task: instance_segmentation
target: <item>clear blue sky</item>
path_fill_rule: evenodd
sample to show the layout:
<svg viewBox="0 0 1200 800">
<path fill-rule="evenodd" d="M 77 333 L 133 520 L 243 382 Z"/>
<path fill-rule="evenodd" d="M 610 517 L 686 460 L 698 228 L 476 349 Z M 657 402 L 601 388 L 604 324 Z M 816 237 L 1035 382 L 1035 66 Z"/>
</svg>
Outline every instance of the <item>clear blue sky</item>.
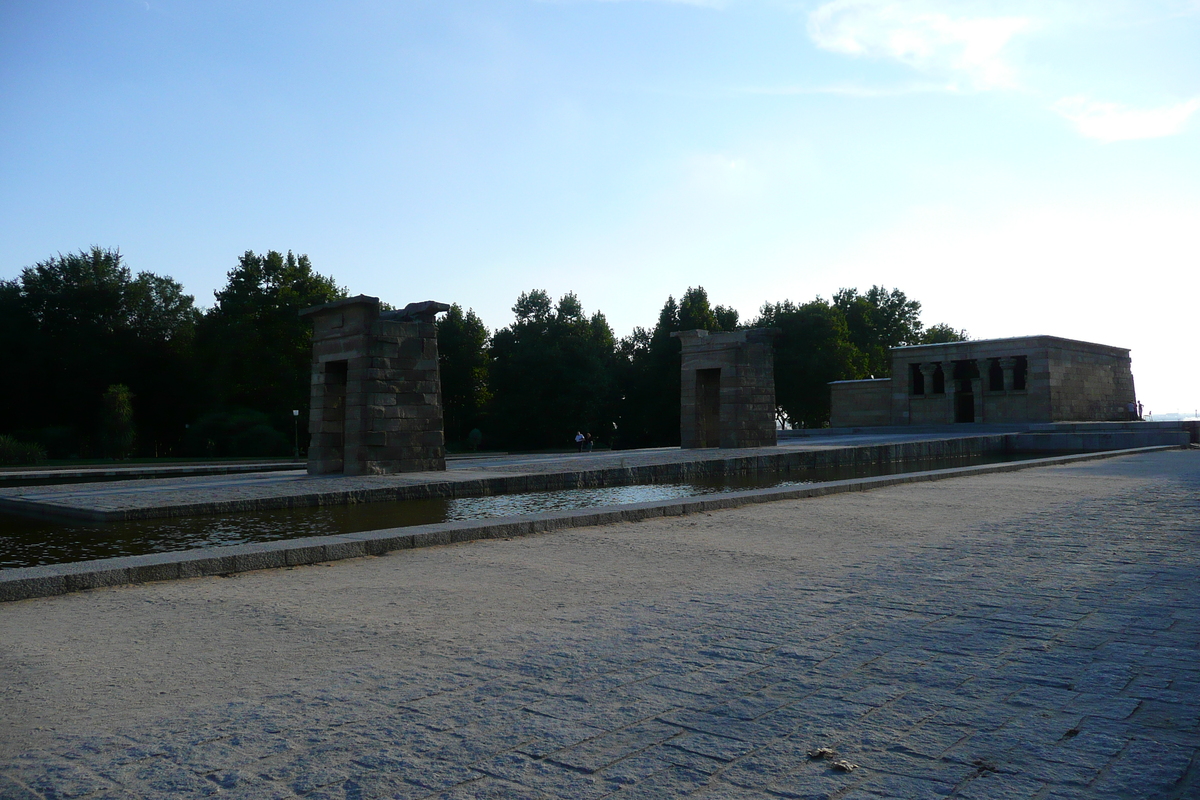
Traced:
<svg viewBox="0 0 1200 800">
<path fill-rule="evenodd" d="M 1200 405 L 1196 309 L 1200 294 L 1200 0 L 876 1 L 572 2 L 419 0 L 274 3 L 224 0 L 10 0 L 0 5 L 0 278 L 42 259 L 95 244 L 122 249 L 131 268 L 173 276 L 206 307 L 242 252 L 292 249 L 349 289 L 399 303 L 432 298 L 474 308 L 491 328 L 505 326 L 521 290 L 576 291 L 588 311 L 603 310 L 619 336 L 653 323 L 666 297 L 698 284 L 748 318 L 766 301 L 828 297 L 841 287 L 897 286 L 924 304 L 926 322 L 947 322 L 979 338 L 1044 333 L 1131 347 L 1138 392 L 1152 411 L 1189 411 Z"/>
</svg>

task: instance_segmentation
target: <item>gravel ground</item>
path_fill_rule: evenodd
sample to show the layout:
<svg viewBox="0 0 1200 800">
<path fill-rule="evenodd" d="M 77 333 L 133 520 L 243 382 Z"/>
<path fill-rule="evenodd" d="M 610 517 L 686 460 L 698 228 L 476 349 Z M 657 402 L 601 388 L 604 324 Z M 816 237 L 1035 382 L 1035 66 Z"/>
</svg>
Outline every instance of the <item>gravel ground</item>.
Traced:
<svg viewBox="0 0 1200 800">
<path fill-rule="evenodd" d="M 1200 794 L 1195 764 L 1200 735 L 1200 452 L 1172 451 L 642 522 L 410 551 L 325 565 L 107 589 L 0 605 L 0 798 L 77 797 L 616 797 L 1059 798 L 1186 798 Z M 835 749 L 835 759 L 809 759 L 817 746 Z"/>
</svg>

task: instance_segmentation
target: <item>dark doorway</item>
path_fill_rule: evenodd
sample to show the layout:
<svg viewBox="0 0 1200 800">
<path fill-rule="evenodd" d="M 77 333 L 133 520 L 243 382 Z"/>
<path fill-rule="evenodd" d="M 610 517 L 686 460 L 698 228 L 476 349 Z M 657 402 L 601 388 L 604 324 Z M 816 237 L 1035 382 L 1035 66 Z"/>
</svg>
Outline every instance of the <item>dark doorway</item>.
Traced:
<svg viewBox="0 0 1200 800">
<path fill-rule="evenodd" d="M 924 373 L 921 371 L 920 364 L 910 364 L 910 379 L 911 393 L 914 395 L 925 395 L 925 386 Z"/>
<path fill-rule="evenodd" d="M 959 390 L 956 394 L 955 401 L 955 422 L 962 423 L 971 423 L 975 421 L 975 405 L 971 379 L 959 381 Z"/>
<path fill-rule="evenodd" d="M 700 447 L 720 447 L 720 368 L 702 369 L 696 371 L 697 435 Z"/>
<path fill-rule="evenodd" d="M 1028 371 L 1028 361 L 1026 356 L 1016 356 L 1014 366 L 1014 381 L 1013 386 L 1014 390 L 1025 390 Z"/>
<path fill-rule="evenodd" d="M 324 433 L 319 435 L 326 437 L 326 441 L 317 443 L 329 447 L 330 472 L 344 472 L 345 455 L 346 396 L 347 392 L 348 361 L 332 361 L 325 364 L 324 379 Z"/>
<path fill-rule="evenodd" d="M 987 372 L 988 388 L 991 391 L 1004 391 L 1004 381 L 1003 370 L 999 363 L 999 359 L 990 359 Z"/>
</svg>

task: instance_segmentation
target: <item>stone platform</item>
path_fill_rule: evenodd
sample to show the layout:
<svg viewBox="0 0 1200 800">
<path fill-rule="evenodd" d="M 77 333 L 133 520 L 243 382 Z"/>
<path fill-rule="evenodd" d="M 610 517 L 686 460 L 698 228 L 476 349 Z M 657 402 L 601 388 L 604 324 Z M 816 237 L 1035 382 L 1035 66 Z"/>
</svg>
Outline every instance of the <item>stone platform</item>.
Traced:
<svg viewBox="0 0 1200 800">
<path fill-rule="evenodd" d="M 0 470 L 0 487 L 34 486 L 115 481 L 142 480 L 155 478 L 227 475 L 266 472 L 293 471 L 304 467 L 299 462 L 276 459 L 269 461 L 240 461 L 209 463 L 195 463 L 139 465 L 127 465 L 115 463 L 103 466 L 55 468 L 6 467 Z"/>
<path fill-rule="evenodd" d="M 396 551 L 491 539 L 516 537 L 589 526 L 642 521 L 669 516 L 706 513 L 750 505 L 873 490 L 893 486 L 1076 463 L 1170 448 L 1144 448 L 1129 450 L 1041 458 L 821 482 L 804 485 L 718 493 L 705 496 L 481 519 L 456 521 L 252 543 L 26 567 L 0 569 L 0 603 L 129 584 L 222 575 L 381 555 Z"/>
<path fill-rule="evenodd" d="M 0 487 L 0 510 L 52 518 L 110 521 L 203 515 L 310 506 L 414 499 L 465 497 L 544 490 L 690 480 L 699 477 L 917 461 L 927 459 L 964 457 L 1003 451 L 1099 451 L 1163 445 L 1187 445 L 1188 433 L 1181 429 L 1162 430 L 1065 432 L 1029 431 L 1026 426 L 953 426 L 934 430 L 840 433 L 783 439 L 777 446 L 737 449 L 692 449 L 666 448 L 574 454 L 484 456 L 449 460 L 447 470 L 386 475 L 309 475 L 299 469 L 269 473 L 148 479 L 121 483 L 28 487 Z"/>
<path fill-rule="evenodd" d="M 104 521 L 228 513 L 279 508 L 440 497 L 465 497 L 539 490 L 677 480 L 703 475 L 753 472 L 806 464 L 815 466 L 975 454 L 1005 446 L 1004 433 L 993 433 L 987 436 L 921 432 L 834 436 L 791 442 L 768 448 L 682 450 L 673 448 L 594 452 L 585 454 L 503 455 L 452 459 L 446 471 L 416 472 L 387 475 L 310 475 L 302 470 L 192 477 L 167 477 L 120 483 L 0 488 L 0 509 L 38 516 Z"/>
</svg>

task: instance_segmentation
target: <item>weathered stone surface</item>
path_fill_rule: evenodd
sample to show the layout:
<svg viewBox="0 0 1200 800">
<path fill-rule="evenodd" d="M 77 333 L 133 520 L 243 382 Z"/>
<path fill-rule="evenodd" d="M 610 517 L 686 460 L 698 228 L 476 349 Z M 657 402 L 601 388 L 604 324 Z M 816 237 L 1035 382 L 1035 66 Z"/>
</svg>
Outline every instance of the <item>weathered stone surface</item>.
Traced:
<svg viewBox="0 0 1200 800">
<path fill-rule="evenodd" d="M 951 423 L 996 423 L 1078 421 L 1117 421 L 1131 419 L 1126 405 L 1137 402 L 1128 349 L 1049 336 L 1036 336 L 892 348 L 892 378 L 835 382 L 831 384 L 831 427 L 852 427 L 886 425 L 941 425 Z"/>
<path fill-rule="evenodd" d="M 681 383 L 681 442 L 684 449 L 710 447 L 734 448 L 770 446 L 776 444 L 773 350 L 774 329 L 753 329 L 714 334 L 701 330 L 672 333 L 682 342 Z"/>
<path fill-rule="evenodd" d="M 445 470 L 441 399 L 434 314 L 449 307 L 432 301 L 410 305 L 403 311 L 381 312 L 378 298 L 358 296 L 302 311 L 314 321 L 310 427 L 309 472 L 313 474 L 343 473 L 350 475 L 383 474 L 402 471 Z"/>
</svg>

